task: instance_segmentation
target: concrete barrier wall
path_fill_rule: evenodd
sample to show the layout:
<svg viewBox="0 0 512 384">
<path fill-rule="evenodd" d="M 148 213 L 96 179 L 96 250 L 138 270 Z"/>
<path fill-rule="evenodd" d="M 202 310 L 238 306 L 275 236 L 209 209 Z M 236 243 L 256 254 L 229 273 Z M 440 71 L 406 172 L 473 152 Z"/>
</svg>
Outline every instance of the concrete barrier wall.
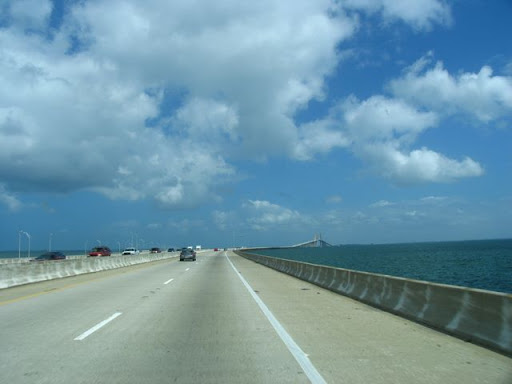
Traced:
<svg viewBox="0 0 512 384">
<path fill-rule="evenodd" d="M 25 284 L 88 273 L 96 272 L 139 264 L 173 257 L 177 257 L 179 253 L 142 253 L 137 255 L 133 255 L 102 257 L 87 257 L 79 256 L 75 257 L 71 256 L 65 260 L 57 261 L 31 262 L 26 261 L 14 263 L 7 263 L 0 265 L 0 289 Z"/>
<path fill-rule="evenodd" d="M 390 276 L 298 262 L 254 254 L 238 250 L 236 253 L 251 260 L 330 290 L 434 328 L 468 341 L 496 350 L 508 355 L 512 355 L 512 295 L 503 293 L 440 284 Z"/>
</svg>

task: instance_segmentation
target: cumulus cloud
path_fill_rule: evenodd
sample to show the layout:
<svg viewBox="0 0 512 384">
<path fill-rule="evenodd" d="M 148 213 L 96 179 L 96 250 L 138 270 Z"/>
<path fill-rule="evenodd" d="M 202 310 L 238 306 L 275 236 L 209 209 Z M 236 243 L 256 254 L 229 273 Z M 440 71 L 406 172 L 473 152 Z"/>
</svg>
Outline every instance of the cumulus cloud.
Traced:
<svg viewBox="0 0 512 384">
<path fill-rule="evenodd" d="M 236 142 L 237 138 L 236 129 L 238 125 L 238 114 L 235 108 L 226 104 L 216 100 L 193 98 L 187 102 L 184 106 L 177 110 L 171 123 L 171 129 L 183 132 L 190 138 L 202 145 L 216 145 L 222 148 L 227 143 L 232 142 Z"/>
<path fill-rule="evenodd" d="M 386 200 L 381 200 L 371 204 L 370 207 L 375 208 L 380 208 L 394 205 L 395 204 Z"/>
<path fill-rule="evenodd" d="M 357 20 L 346 15 L 341 8 L 328 0 L 281 2 L 268 1 L 244 4 L 153 0 L 144 4 L 134 1 L 80 2 L 71 5 L 59 26 L 50 25 L 51 3 L 24 1 L 8 2 L 8 22 L 0 31 L 0 175 L 8 191 L 53 191 L 70 192 L 80 189 L 93 190 L 115 199 L 134 199 L 152 198 L 160 205 L 168 207 L 191 206 L 220 197 L 211 193 L 215 186 L 236 178 L 236 167 L 231 159 L 254 159 L 277 155 L 306 159 L 342 144 L 339 134 L 326 130 L 300 129 L 294 125 L 293 115 L 313 99 L 321 100 L 325 95 L 324 79 L 338 64 L 337 45 L 356 31 Z M 327 144 L 332 138 L 337 144 Z"/>
<path fill-rule="evenodd" d="M 22 204 L 16 196 L 6 191 L 4 185 L 0 184 L 0 203 L 4 204 L 10 211 L 16 211 L 21 208 Z"/>
<path fill-rule="evenodd" d="M 399 99 L 388 98 L 383 96 L 373 96 L 366 100 L 360 101 L 353 96 L 348 98 L 341 106 L 345 125 L 354 144 L 372 142 L 378 141 L 387 142 L 393 141 L 402 144 L 407 144 L 415 141 L 418 135 L 427 129 L 437 125 L 438 121 L 437 115 L 432 112 L 426 112 L 420 111 Z"/>
<path fill-rule="evenodd" d="M 350 142 L 346 135 L 336 127 L 337 122 L 332 119 L 325 119 L 304 124 L 299 127 L 299 137 L 295 145 L 293 152 L 293 157 L 299 160 L 309 160 L 320 154 L 327 153 L 336 148 L 343 148 L 349 146 Z"/>
<path fill-rule="evenodd" d="M 367 145 L 365 148 L 365 155 L 371 162 L 376 171 L 398 184 L 413 184 L 429 182 L 451 182 L 463 178 L 481 176 L 484 171 L 481 165 L 473 160 L 467 157 L 460 161 L 449 158 L 439 153 L 423 148 L 409 152 L 401 151 L 389 145 L 382 144 L 380 145 Z"/>
<path fill-rule="evenodd" d="M 48 0 L 20 0 L 8 3 L 5 9 L 8 13 L 15 28 L 18 28 L 24 31 L 31 32 L 42 31 L 45 29 L 52 10 L 52 3 Z"/>
<path fill-rule="evenodd" d="M 388 179 L 395 184 L 404 185 L 427 183 L 452 182 L 463 178 L 481 176 L 484 172 L 483 167 L 476 161 L 467 156 L 460 160 L 454 159 L 425 147 L 414 150 L 414 146 L 425 131 L 438 126 L 444 115 L 436 111 L 420 108 L 405 98 L 389 97 L 381 95 L 374 95 L 365 100 L 360 100 L 354 96 L 350 96 L 333 107 L 326 118 L 312 123 L 310 129 L 320 133 L 315 141 L 309 142 L 305 139 L 297 149 L 297 157 L 308 158 L 308 149 L 317 146 L 315 153 L 321 153 L 322 143 L 325 152 L 337 147 L 347 148 L 365 163 L 368 168 L 378 175 Z"/>
<path fill-rule="evenodd" d="M 374 96 L 361 102 L 353 97 L 347 99 L 341 106 L 343 114 L 343 124 L 350 137 L 354 154 L 363 160 L 373 171 L 397 184 L 403 185 L 430 182 L 445 182 L 454 181 L 461 178 L 478 176 L 483 173 L 482 167 L 475 161 L 467 157 L 461 161 L 451 159 L 434 151 L 424 148 L 411 150 L 410 148 L 422 132 L 437 125 L 439 120 L 436 113 L 419 111 L 413 106 L 400 99 L 387 98 L 383 96 Z"/>
<path fill-rule="evenodd" d="M 8 21 L 0 31 L 0 172 L 6 191 L 53 191 L 70 192 L 85 188 L 115 199 L 133 200 L 151 198 L 162 207 L 181 208 L 221 199 L 212 190 L 237 178 L 236 161 L 281 156 L 307 161 L 338 148 L 348 148 L 378 171 L 393 179 L 420 181 L 449 180 L 478 174 L 481 170 L 474 160 L 456 161 L 427 149 L 411 150 L 411 146 L 422 132 L 438 123 L 439 114 L 414 107 L 403 99 L 419 101 L 406 89 L 429 89 L 421 80 L 428 76 L 412 69 L 406 77 L 390 85 L 397 98 L 374 96 L 362 101 L 352 97 L 337 105 L 327 118 L 296 125 L 294 117 L 313 100 L 324 101 L 327 92 L 325 80 L 340 63 L 339 45 L 354 35 L 360 27 L 358 12 L 376 13 L 389 21 L 401 20 L 417 29 L 427 30 L 434 24 L 448 24 L 450 19 L 449 7 L 442 0 L 423 0 L 415 2 L 379 0 L 315 1 L 302 0 L 277 2 L 269 0 L 244 4 L 154 0 L 142 4 L 138 1 L 78 2 L 69 6 L 59 26 L 51 25 L 52 2 L 25 0 L 8 2 Z M 480 116 L 494 116 L 508 106 L 507 82 L 484 69 L 478 75 L 489 97 L 499 99 Z M 456 88 L 472 88 L 473 81 L 460 79 L 453 81 Z M 270 221 L 287 215 L 264 216 Z M 448 165 L 453 171 L 441 170 Z"/>
<path fill-rule="evenodd" d="M 429 108 L 445 115 L 464 114 L 476 119 L 481 122 L 485 123 L 505 117 L 512 117 L 512 77 L 506 76 L 493 75 L 493 70 L 488 66 L 484 66 L 476 73 L 464 72 L 454 76 L 445 69 L 442 62 L 438 61 L 432 67 L 432 53 L 420 58 L 420 59 L 408 68 L 404 76 L 391 82 L 389 86 L 391 91 L 398 97 L 404 98 L 420 106 Z"/>
<path fill-rule="evenodd" d="M 271 203 L 267 201 L 253 200 L 249 200 L 243 205 L 249 214 L 247 221 L 252 229 L 262 231 L 270 229 L 280 225 L 294 225 L 303 221 L 301 214 L 297 211 Z"/>
</svg>

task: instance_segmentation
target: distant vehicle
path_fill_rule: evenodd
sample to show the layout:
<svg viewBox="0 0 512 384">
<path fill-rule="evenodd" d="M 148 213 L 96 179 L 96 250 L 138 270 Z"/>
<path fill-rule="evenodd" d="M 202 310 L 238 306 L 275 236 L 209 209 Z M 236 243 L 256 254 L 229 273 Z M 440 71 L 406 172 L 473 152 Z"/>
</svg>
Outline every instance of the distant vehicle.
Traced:
<svg viewBox="0 0 512 384">
<path fill-rule="evenodd" d="M 201 250 L 202 249 L 201 245 L 196 245 L 195 250 L 198 251 L 196 250 Z"/>
<path fill-rule="evenodd" d="M 125 248 L 122 253 L 122 255 L 133 255 L 138 254 L 141 252 L 135 248 L 129 247 L 131 248 Z"/>
<path fill-rule="evenodd" d="M 90 251 L 89 256 L 93 257 L 94 256 L 111 256 L 111 251 L 109 247 L 103 246 L 98 246 L 100 247 L 95 247 Z"/>
<path fill-rule="evenodd" d="M 168 248 L 167 252 L 175 252 L 175 249 L 173 248 Z"/>
<path fill-rule="evenodd" d="M 62 260 L 66 259 L 66 255 L 65 255 L 61 252 L 55 251 L 51 251 L 53 252 L 47 252 L 31 260 L 32 261 L 39 261 L 58 260 Z"/>
<path fill-rule="evenodd" d="M 150 249 L 150 253 L 161 253 L 161 249 L 157 247 L 154 247 Z"/>
<path fill-rule="evenodd" d="M 220 250 L 218 248 L 214 248 L 215 253 L 216 252 Z"/>
<path fill-rule="evenodd" d="M 193 250 L 186 248 L 188 249 L 183 249 L 180 253 L 180 261 L 190 260 L 195 261 L 196 259 L 196 252 Z"/>
</svg>

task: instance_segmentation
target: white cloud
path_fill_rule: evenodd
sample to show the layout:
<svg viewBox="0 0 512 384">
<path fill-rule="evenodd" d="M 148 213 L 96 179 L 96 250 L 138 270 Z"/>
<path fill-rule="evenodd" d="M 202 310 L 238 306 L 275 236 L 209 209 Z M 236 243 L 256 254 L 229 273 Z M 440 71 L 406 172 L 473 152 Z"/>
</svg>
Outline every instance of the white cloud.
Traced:
<svg viewBox="0 0 512 384">
<path fill-rule="evenodd" d="M 377 95 L 363 101 L 359 101 L 354 97 L 350 97 L 340 106 L 343 110 L 344 114 L 343 118 L 351 139 L 354 144 L 381 141 L 387 142 L 392 141 L 398 142 L 402 144 L 406 144 L 414 142 L 419 134 L 427 129 L 437 125 L 438 121 L 437 114 L 430 112 L 422 112 L 417 110 L 403 101 L 398 99 L 392 99 Z"/>
<path fill-rule="evenodd" d="M 429 182 L 450 182 L 455 181 L 461 178 L 481 176 L 484 172 L 483 168 L 475 161 L 467 157 L 461 161 L 448 158 L 443 155 L 425 148 L 408 152 L 403 152 L 389 145 L 372 145 L 368 144 L 364 149 L 364 157 L 370 161 L 374 169 L 380 174 L 398 184 L 413 184 Z"/>
<path fill-rule="evenodd" d="M 320 100 L 325 96 L 324 81 L 338 63 L 337 45 L 355 32 L 357 21 L 348 17 L 328 0 L 282 2 L 266 1 L 253 3 L 168 1 L 158 0 L 144 3 L 114 0 L 106 2 L 79 2 L 69 9 L 59 30 L 52 31 L 53 40 L 47 37 L 51 2 L 40 2 L 27 12 L 28 2 L 12 2 L 8 27 L 0 29 L 0 106 L 0 176 L 10 191 L 70 191 L 92 189 L 115 199 L 154 199 L 164 207 L 190 206 L 218 198 L 211 192 L 216 186 L 237 177 L 230 158 L 263 158 L 275 155 L 309 158 L 343 144 L 339 133 L 326 130 L 300 131 L 293 121 L 293 115 L 312 99 Z M 31 26 L 37 33 L 25 34 L 23 29 Z"/>
<path fill-rule="evenodd" d="M 238 149 L 244 156 L 263 157 L 275 154 L 289 153 L 296 138 L 296 129 L 291 119 L 296 110 L 304 106 L 313 98 L 323 98 L 324 77 L 337 65 L 336 44 L 353 34 L 355 23 L 340 12 L 335 18 L 327 13 L 332 6 L 330 1 L 324 0 L 313 3 L 308 1 L 280 2 L 266 1 L 235 6 L 230 2 L 202 3 L 153 1 L 151 6 L 134 2 L 117 1 L 89 4 L 74 12 L 77 27 L 74 31 L 85 40 L 94 42 L 87 54 L 118 64 L 118 76 L 129 82 L 134 78 L 153 87 L 165 87 L 185 90 L 193 99 L 202 100 L 203 106 L 213 99 L 218 100 L 237 113 L 238 124 L 231 129 L 231 134 L 241 138 Z M 124 20 L 123 25 L 119 25 L 118 20 Z"/>
<path fill-rule="evenodd" d="M 453 77 L 444 67 L 442 62 L 438 62 L 432 67 L 428 67 L 431 61 L 431 53 L 413 64 L 402 78 L 390 82 L 390 89 L 398 97 L 404 98 L 421 106 L 433 109 L 445 115 L 460 113 L 471 116 L 481 122 L 487 123 L 493 120 L 512 116 L 512 77 L 493 75 L 493 69 L 487 66 L 482 67 L 478 73 L 465 72 Z"/>
<path fill-rule="evenodd" d="M 31 32 L 44 30 L 52 9 L 52 3 L 48 0 L 18 0 L 10 3 L 9 6 L 9 15 L 15 26 Z"/>
<path fill-rule="evenodd" d="M 392 99 L 381 96 L 374 96 L 361 102 L 353 97 L 347 99 L 341 106 L 343 123 L 352 143 L 351 147 L 356 156 L 364 160 L 374 172 L 398 184 L 413 184 L 429 182 L 445 182 L 454 181 L 461 178 L 479 176 L 484 173 L 482 167 L 475 161 L 467 157 L 461 161 L 454 160 L 426 148 L 412 150 L 408 149 L 417 139 L 422 132 L 437 125 L 439 120 L 434 112 L 421 112 L 400 99 Z"/>
<path fill-rule="evenodd" d="M 175 117 L 171 123 L 172 129 L 185 132 L 192 139 L 196 142 L 200 142 L 200 145 L 210 145 L 214 144 L 221 147 L 227 143 L 237 141 L 236 129 L 238 125 L 238 114 L 235 108 L 215 100 L 194 98 L 188 102 L 175 113 Z"/>
<path fill-rule="evenodd" d="M 299 160 L 310 160 L 317 154 L 327 153 L 336 148 L 343 148 L 348 146 L 350 142 L 346 135 L 335 126 L 336 122 L 331 119 L 326 119 L 304 124 L 299 128 L 299 137 L 295 145 L 293 156 Z"/>
<path fill-rule="evenodd" d="M 301 214 L 297 211 L 274 204 L 267 201 L 253 200 L 249 200 L 243 205 L 250 215 L 247 220 L 248 223 L 252 229 L 261 231 L 268 230 L 277 226 L 286 225 L 295 225 L 304 221 Z"/>
<path fill-rule="evenodd" d="M 4 185 L 0 184 L 0 203 L 4 204 L 10 211 L 16 211 L 21 208 L 22 204 L 16 196 L 6 191 Z"/>
<path fill-rule="evenodd" d="M 164 207 L 188 207 L 221 198 L 211 191 L 238 176 L 232 159 L 264 159 L 270 156 L 286 156 L 305 161 L 338 148 L 349 148 L 373 169 L 395 181 L 408 182 L 452 180 L 482 173 L 478 164 L 469 158 L 458 162 L 429 150 L 409 150 L 420 134 L 438 123 L 439 114 L 414 107 L 404 100 L 373 96 L 362 102 L 351 96 L 324 119 L 296 126 L 294 116 L 312 100 L 323 100 L 326 95 L 325 80 L 340 62 L 339 44 L 353 35 L 359 26 L 357 16 L 344 10 L 377 12 L 389 20 L 402 20 L 416 28 L 427 29 L 434 23 L 446 23 L 449 19 L 449 7 L 440 0 L 421 0 L 412 7 L 409 2 L 380 0 L 333 2 L 327 0 L 279 2 L 269 0 L 251 3 L 166 1 L 154 0 L 147 2 L 113 0 L 106 2 L 80 2 L 71 7 L 59 30 L 52 31 L 53 40 L 41 33 L 24 34 L 24 28 L 48 28 L 51 2 L 39 2 L 30 13 L 17 2 L 11 2 L 9 27 L 1 28 L 0 84 L 0 175 L 8 191 L 52 190 L 57 191 L 94 190 L 111 198 L 133 200 L 151 198 Z M 483 70 L 480 76 L 492 95 L 502 95 L 507 83 Z M 259 216 L 259 222 L 286 220 L 291 211 Z M 417 72 L 409 71 L 408 84 L 422 82 Z M 407 98 L 406 87 L 396 82 L 392 86 Z M 502 96 L 502 105 L 507 106 L 508 97 Z"/>
<path fill-rule="evenodd" d="M 429 129 L 438 126 L 443 115 L 434 111 L 426 111 L 422 108 L 417 107 L 406 99 L 385 97 L 381 95 L 376 95 L 361 101 L 352 95 L 334 107 L 326 119 L 315 123 L 319 126 L 328 125 L 334 133 L 337 128 L 338 137 L 343 138 L 343 145 L 349 147 L 356 156 L 364 161 L 374 173 L 388 179 L 394 183 L 403 185 L 425 183 L 451 182 L 463 178 L 481 176 L 484 172 L 483 168 L 479 163 L 467 156 L 461 160 L 456 160 L 427 148 L 411 149 L 422 133 Z M 335 145 L 336 141 L 330 140 L 331 145 Z"/>
<path fill-rule="evenodd" d="M 390 206 L 394 205 L 395 204 L 386 200 L 381 200 L 371 204 L 370 207 L 374 208 L 378 208 Z"/>
</svg>

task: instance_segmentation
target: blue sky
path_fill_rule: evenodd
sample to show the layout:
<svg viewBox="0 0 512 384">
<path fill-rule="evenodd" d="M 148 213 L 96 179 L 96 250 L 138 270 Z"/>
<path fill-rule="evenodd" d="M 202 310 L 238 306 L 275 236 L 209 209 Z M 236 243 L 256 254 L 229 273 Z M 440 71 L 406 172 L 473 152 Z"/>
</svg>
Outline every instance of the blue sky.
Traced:
<svg viewBox="0 0 512 384">
<path fill-rule="evenodd" d="M 512 219 L 512 48 L 512 1 L 430 0 L 401 1 L 385 0 L 195 1 L 84 0 L 80 1 L 2 0 L 0 8 L 0 250 L 17 250 L 20 230 L 29 234 L 32 249 L 47 249 L 51 236 L 53 249 L 84 249 L 102 242 L 116 249 L 137 240 L 139 247 L 201 245 L 206 247 L 291 245 L 312 239 L 316 232 L 332 244 L 436 241 L 511 237 Z M 28 247 L 28 236 L 22 235 L 22 249 Z"/>
</svg>

